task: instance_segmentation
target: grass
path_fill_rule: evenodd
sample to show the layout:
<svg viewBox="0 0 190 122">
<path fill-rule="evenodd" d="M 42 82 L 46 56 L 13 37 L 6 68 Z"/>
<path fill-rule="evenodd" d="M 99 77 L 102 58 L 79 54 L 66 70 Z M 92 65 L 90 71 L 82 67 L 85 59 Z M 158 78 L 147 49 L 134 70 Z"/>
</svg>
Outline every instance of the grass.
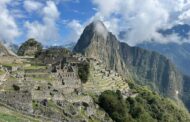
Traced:
<svg viewBox="0 0 190 122">
<path fill-rule="evenodd" d="M 17 64 L 11 63 L 13 64 L 3 64 L 3 66 L 8 67 L 19 66 L 21 64 Z"/>
<path fill-rule="evenodd" d="M 2 70 L 0 70 L 0 75 L 2 75 L 6 73 Z"/>
<path fill-rule="evenodd" d="M 7 81 L 16 81 L 17 79 L 16 78 L 11 76 L 11 77 L 8 78 Z"/>
<path fill-rule="evenodd" d="M 23 115 L 17 112 L 15 112 L 6 108 L 7 107 L 0 106 L 0 122 L 40 122 L 40 121 L 29 116 Z"/>
<path fill-rule="evenodd" d="M 32 65 L 28 67 L 24 67 L 25 70 L 31 70 L 42 69 L 46 69 L 48 67 L 44 66 L 34 65 Z"/>
<path fill-rule="evenodd" d="M 32 80 L 39 81 L 53 81 L 54 79 L 50 77 L 32 77 L 31 76 Z"/>
<path fill-rule="evenodd" d="M 0 121 L 3 122 L 22 122 L 25 121 L 15 116 L 2 113 L 0 113 Z"/>
</svg>

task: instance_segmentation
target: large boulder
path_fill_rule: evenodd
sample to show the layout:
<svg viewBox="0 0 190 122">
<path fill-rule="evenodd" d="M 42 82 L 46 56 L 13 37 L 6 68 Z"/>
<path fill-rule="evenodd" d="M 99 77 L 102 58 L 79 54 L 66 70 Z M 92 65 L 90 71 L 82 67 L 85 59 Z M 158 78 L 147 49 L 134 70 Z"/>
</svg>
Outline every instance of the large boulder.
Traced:
<svg viewBox="0 0 190 122">
<path fill-rule="evenodd" d="M 38 53 L 42 51 L 42 44 L 38 42 L 34 39 L 29 39 L 29 40 L 23 43 L 20 47 L 17 53 L 19 56 L 34 56 Z"/>
</svg>

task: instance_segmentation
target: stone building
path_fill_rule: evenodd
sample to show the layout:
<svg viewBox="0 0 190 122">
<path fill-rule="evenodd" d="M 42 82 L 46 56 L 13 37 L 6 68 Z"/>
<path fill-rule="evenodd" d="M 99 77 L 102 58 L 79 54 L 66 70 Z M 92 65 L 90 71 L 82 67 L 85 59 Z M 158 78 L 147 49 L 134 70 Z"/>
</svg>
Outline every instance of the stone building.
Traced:
<svg viewBox="0 0 190 122">
<path fill-rule="evenodd" d="M 69 94 L 75 92 L 75 93 L 79 93 L 81 90 L 81 81 L 78 75 L 78 68 L 77 64 L 78 64 L 81 62 L 76 59 L 78 58 L 70 57 L 66 57 L 61 61 L 57 62 L 56 64 L 52 65 L 52 72 L 55 73 L 56 77 L 58 78 L 58 82 L 55 84 L 57 89 L 58 87 L 61 91 L 62 89 L 63 94 Z"/>
</svg>

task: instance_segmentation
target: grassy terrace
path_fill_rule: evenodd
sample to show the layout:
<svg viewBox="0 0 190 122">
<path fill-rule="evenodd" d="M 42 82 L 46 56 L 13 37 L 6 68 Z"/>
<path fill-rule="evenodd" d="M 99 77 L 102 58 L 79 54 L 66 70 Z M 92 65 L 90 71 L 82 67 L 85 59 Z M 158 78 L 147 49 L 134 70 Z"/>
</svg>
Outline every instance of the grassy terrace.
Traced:
<svg viewBox="0 0 190 122">
<path fill-rule="evenodd" d="M 120 89 L 118 90 L 124 91 L 128 90 L 128 84 L 124 82 L 124 79 L 123 81 L 122 77 L 115 76 L 115 74 L 112 76 L 107 76 L 101 71 L 105 71 L 105 67 L 102 65 L 100 65 L 92 64 L 90 69 L 89 80 L 87 83 L 83 84 L 84 90 L 85 91 L 87 91 L 89 93 L 102 92 L 108 90 L 115 90 Z"/>
<path fill-rule="evenodd" d="M 22 119 L 16 116 L 2 113 L 0 113 L 0 121 L 3 122 L 14 122 L 12 121 L 17 122 L 24 122 L 24 119 Z"/>
<path fill-rule="evenodd" d="M 34 65 L 32 65 L 28 67 L 24 67 L 25 70 L 33 70 L 42 69 L 46 69 L 48 67 L 46 66 Z"/>
<path fill-rule="evenodd" d="M 0 75 L 2 75 L 6 73 L 2 70 L 0 70 Z"/>
<path fill-rule="evenodd" d="M 52 81 L 56 79 L 49 77 L 48 77 L 33 77 L 32 80 L 41 81 Z"/>
<path fill-rule="evenodd" d="M 7 109 L 7 108 L 0 105 L 0 111 L 1 109 L 0 114 L 0 122 L 40 122 L 40 120 L 35 119 L 29 116 L 26 116 L 21 114 L 17 112 L 15 112 L 11 110 Z"/>
<path fill-rule="evenodd" d="M 16 64 L 12 63 L 13 64 L 1 64 L 4 66 L 9 67 L 20 66 L 20 64 Z"/>
</svg>

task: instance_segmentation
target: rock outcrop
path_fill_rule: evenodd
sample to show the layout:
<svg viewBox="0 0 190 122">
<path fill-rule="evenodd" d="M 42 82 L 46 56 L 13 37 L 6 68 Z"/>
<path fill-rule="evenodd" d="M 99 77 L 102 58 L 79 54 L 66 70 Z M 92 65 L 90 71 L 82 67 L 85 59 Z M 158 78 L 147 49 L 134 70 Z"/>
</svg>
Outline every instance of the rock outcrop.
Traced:
<svg viewBox="0 0 190 122">
<path fill-rule="evenodd" d="M 42 47 L 41 43 L 37 42 L 35 39 L 29 39 L 29 40 L 22 44 L 19 49 L 17 53 L 19 56 L 33 56 L 42 51 Z"/>
</svg>

